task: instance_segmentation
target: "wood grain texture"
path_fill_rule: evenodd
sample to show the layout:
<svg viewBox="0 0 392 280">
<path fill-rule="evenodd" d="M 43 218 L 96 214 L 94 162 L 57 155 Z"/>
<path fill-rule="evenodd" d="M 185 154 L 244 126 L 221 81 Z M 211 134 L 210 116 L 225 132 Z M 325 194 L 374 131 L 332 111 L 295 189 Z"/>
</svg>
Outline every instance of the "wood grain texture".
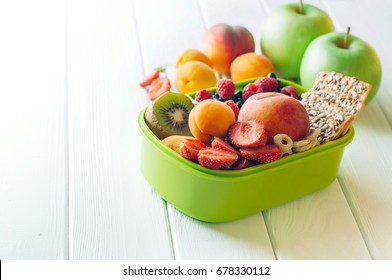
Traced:
<svg viewBox="0 0 392 280">
<path fill-rule="evenodd" d="M 390 73 L 392 65 L 392 59 L 390 52 L 391 38 L 384 35 L 389 33 L 389 24 L 392 14 L 392 7 L 390 1 L 361 1 L 360 5 L 353 5 L 351 1 L 345 0 L 341 1 L 324 1 L 326 8 L 334 18 L 336 29 L 343 32 L 349 24 L 351 28 L 351 33 L 358 36 L 372 45 L 379 54 L 382 64 L 384 75 L 379 91 L 373 101 L 367 105 L 355 122 L 356 134 L 354 141 L 347 149 L 339 174 L 339 179 L 367 244 L 371 255 L 375 259 L 392 259 L 392 181 L 391 177 L 392 151 L 389 147 L 392 142 L 392 116 L 391 112 L 392 100 L 391 81 L 385 73 Z"/>
<path fill-rule="evenodd" d="M 282 259 L 365 259 L 370 258 L 367 248 L 364 242 L 360 231 L 353 216 L 343 193 L 340 189 L 339 183 L 336 181 L 332 185 L 322 191 L 269 210 L 264 213 L 265 220 L 272 239 L 277 258 Z M 276 6 L 291 1 L 263 1 L 267 10 Z M 312 1 L 309 3 L 323 9 L 321 1 Z"/>
<path fill-rule="evenodd" d="M 0 9 L 0 129 L 0 259 L 68 259 L 68 220 L 66 158 L 66 90 L 65 11 L 65 1 L 39 1 L 1 1 Z"/>
<path fill-rule="evenodd" d="M 262 217 L 258 215 L 231 223 L 227 223 L 216 225 L 199 222 L 185 215 L 168 205 L 172 236 L 174 245 L 175 257 L 179 259 L 273 259 L 274 257 L 268 236 Z M 150 69 L 163 64 L 174 64 L 182 52 L 188 48 L 198 48 L 206 25 L 197 14 L 200 10 L 197 1 L 187 1 L 181 2 L 172 0 L 163 2 L 145 1 L 135 1 L 137 20 L 141 40 L 142 58 L 146 57 L 144 67 Z M 157 17 L 163 13 L 166 17 L 159 29 L 149 23 L 149 19 Z M 210 11 L 215 11 L 215 2 L 211 2 L 208 10 L 204 9 L 204 18 L 211 18 Z M 156 51 L 158 42 L 162 46 L 164 55 Z M 176 30 L 177 38 L 172 38 L 166 34 L 174 34 L 168 30 Z M 150 7 L 154 5 L 154 10 Z"/>
<path fill-rule="evenodd" d="M 140 66 L 142 64 L 134 18 L 132 1 L 94 1 L 93 5 L 88 1 L 69 1 L 69 97 L 70 161 L 70 259 L 168 259 L 173 258 L 165 205 L 146 184 L 139 170 L 139 158 L 140 136 L 137 126 L 137 115 L 145 103 L 145 95 L 140 93 L 138 81 L 145 74 Z"/>
</svg>

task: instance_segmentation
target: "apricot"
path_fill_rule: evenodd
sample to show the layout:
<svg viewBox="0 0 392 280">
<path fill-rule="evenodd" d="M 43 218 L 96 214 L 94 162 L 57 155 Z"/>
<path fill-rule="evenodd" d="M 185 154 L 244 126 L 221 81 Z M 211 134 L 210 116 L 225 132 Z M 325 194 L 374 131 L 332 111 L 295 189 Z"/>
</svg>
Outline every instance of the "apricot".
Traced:
<svg viewBox="0 0 392 280">
<path fill-rule="evenodd" d="M 200 90 L 200 89 L 212 87 L 216 85 L 217 79 L 214 71 L 211 67 L 204 63 L 199 61 L 189 61 L 180 65 L 176 70 L 175 80 L 174 82 L 176 87 L 180 93 L 186 93 Z"/>
<path fill-rule="evenodd" d="M 202 62 L 206 64 L 212 68 L 213 66 L 212 61 L 202 52 L 196 49 L 187 49 L 181 54 L 176 63 L 176 67 L 177 67 L 186 62 L 191 61 L 198 61 Z"/>
<path fill-rule="evenodd" d="M 310 125 L 308 113 L 300 101 L 284 94 L 272 92 L 260 93 L 253 95 L 247 99 L 241 108 L 238 118 L 238 121 L 245 121 L 258 119 L 264 121 L 264 128 L 267 133 L 267 142 L 271 143 L 274 136 L 281 133 L 286 134 L 294 141 L 302 140 L 310 130 Z"/>
<path fill-rule="evenodd" d="M 229 106 L 222 102 L 215 100 L 204 100 L 195 106 L 190 112 L 188 124 L 191 132 L 194 137 L 200 140 L 207 145 L 210 145 L 214 138 L 214 136 L 222 138 L 226 136 L 228 130 L 231 124 L 233 124 L 236 120 L 233 110 Z"/>
<path fill-rule="evenodd" d="M 274 67 L 272 63 L 269 58 L 263 55 L 251 52 L 249 53 L 243 54 L 234 59 L 230 67 L 232 81 L 238 81 L 253 78 L 266 76 L 267 74 L 275 71 Z"/>
</svg>

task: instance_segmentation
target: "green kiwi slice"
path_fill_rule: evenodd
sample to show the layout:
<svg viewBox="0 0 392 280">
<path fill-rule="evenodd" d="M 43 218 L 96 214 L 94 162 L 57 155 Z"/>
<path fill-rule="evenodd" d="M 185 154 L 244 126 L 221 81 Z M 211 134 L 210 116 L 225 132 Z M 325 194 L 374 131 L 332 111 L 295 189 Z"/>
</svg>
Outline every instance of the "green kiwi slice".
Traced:
<svg viewBox="0 0 392 280">
<path fill-rule="evenodd" d="M 145 115 L 145 119 L 147 124 L 155 135 L 160 139 L 173 135 L 179 135 L 192 136 L 188 124 L 189 114 L 194 105 L 190 98 L 183 94 L 171 92 L 167 92 L 152 103 L 147 109 Z"/>
</svg>

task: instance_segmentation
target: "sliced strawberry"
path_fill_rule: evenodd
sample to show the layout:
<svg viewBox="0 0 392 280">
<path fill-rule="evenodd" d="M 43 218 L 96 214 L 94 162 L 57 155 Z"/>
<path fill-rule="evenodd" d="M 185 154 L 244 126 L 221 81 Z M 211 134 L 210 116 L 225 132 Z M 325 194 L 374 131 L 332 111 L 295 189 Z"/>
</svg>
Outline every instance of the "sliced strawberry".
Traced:
<svg viewBox="0 0 392 280">
<path fill-rule="evenodd" d="M 231 169 L 234 170 L 238 170 L 243 169 L 249 167 L 253 165 L 252 161 L 248 159 L 241 156 L 232 166 L 231 164 Z"/>
<path fill-rule="evenodd" d="M 151 84 L 151 86 L 149 90 L 148 95 L 149 100 L 153 101 L 154 100 L 163 94 L 170 90 L 171 86 L 170 80 L 167 78 L 156 78 Z"/>
<path fill-rule="evenodd" d="M 231 165 L 238 160 L 238 155 L 234 154 L 234 153 L 222 150 L 207 147 L 207 148 L 200 150 L 198 156 L 198 162 L 203 166 L 212 169 L 226 169 Z"/>
<path fill-rule="evenodd" d="M 251 121 L 237 122 L 231 125 L 228 131 L 229 138 L 233 145 L 242 148 L 251 148 L 258 147 L 262 146 L 266 144 L 267 138 L 266 132 L 264 129 L 264 123 L 260 120 L 249 120 Z"/>
<path fill-rule="evenodd" d="M 158 68 L 159 69 L 154 69 L 154 71 L 144 78 L 139 84 L 140 86 L 145 87 L 151 85 L 154 80 L 158 78 L 159 78 L 160 69 Z"/>
<path fill-rule="evenodd" d="M 266 145 L 261 147 L 255 148 L 241 148 L 240 151 L 241 155 L 246 158 L 250 160 L 256 161 L 260 163 L 266 163 L 274 161 L 280 158 L 281 156 L 281 151 L 278 146 L 272 144 L 268 144 Z"/>
<path fill-rule="evenodd" d="M 200 150 L 206 148 L 205 144 L 199 140 L 197 139 L 186 139 L 180 144 L 180 148 L 179 148 L 181 156 L 187 159 L 192 161 L 197 162 L 198 158 L 198 154 Z"/>
<path fill-rule="evenodd" d="M 240 154 L 231 144 L 224 140 L 218 137 L 214 137 L 214 139 L 211 144 L 211 146 L 212 148 L 226 151 L 231 152 L 238 155 L 239 156 Z"/>
</svg>

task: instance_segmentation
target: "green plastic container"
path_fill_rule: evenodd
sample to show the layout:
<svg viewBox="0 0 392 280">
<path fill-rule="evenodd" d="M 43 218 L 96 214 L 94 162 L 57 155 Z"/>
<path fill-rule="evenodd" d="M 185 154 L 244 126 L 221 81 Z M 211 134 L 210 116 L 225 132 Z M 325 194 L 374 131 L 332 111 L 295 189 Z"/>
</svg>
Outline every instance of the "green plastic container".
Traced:
<svg viewBox="0 0 392 280">
<path fill-rule="evenodd" d="M 145 178 L 149 183 L 161 196 L 165 200 L 187 215 L 196 219 L 208 222 L 223 222 L 237 219 L 286 203 L 326 187 L 331 184 L 337 175 L 344 148 L 350 143 L 354 136 L 354 127 L 350 128 L 346 135 L 336 140 L 326 143 L 307 151 L 287 156 L 271 163 L 259 165 L 240 170 L 214 170 L 206 168 L 183 158 L 178 154 L 166 146 L 151 132 L 144 119 L 145 108 L 139 115 L 138 122 L 142 135 L 141 160 L 141 170 Z M 248 81 L 236 85 L 240 87 Z M 293 84 L 284 80 L 283 84 Z"/>
</svg>

